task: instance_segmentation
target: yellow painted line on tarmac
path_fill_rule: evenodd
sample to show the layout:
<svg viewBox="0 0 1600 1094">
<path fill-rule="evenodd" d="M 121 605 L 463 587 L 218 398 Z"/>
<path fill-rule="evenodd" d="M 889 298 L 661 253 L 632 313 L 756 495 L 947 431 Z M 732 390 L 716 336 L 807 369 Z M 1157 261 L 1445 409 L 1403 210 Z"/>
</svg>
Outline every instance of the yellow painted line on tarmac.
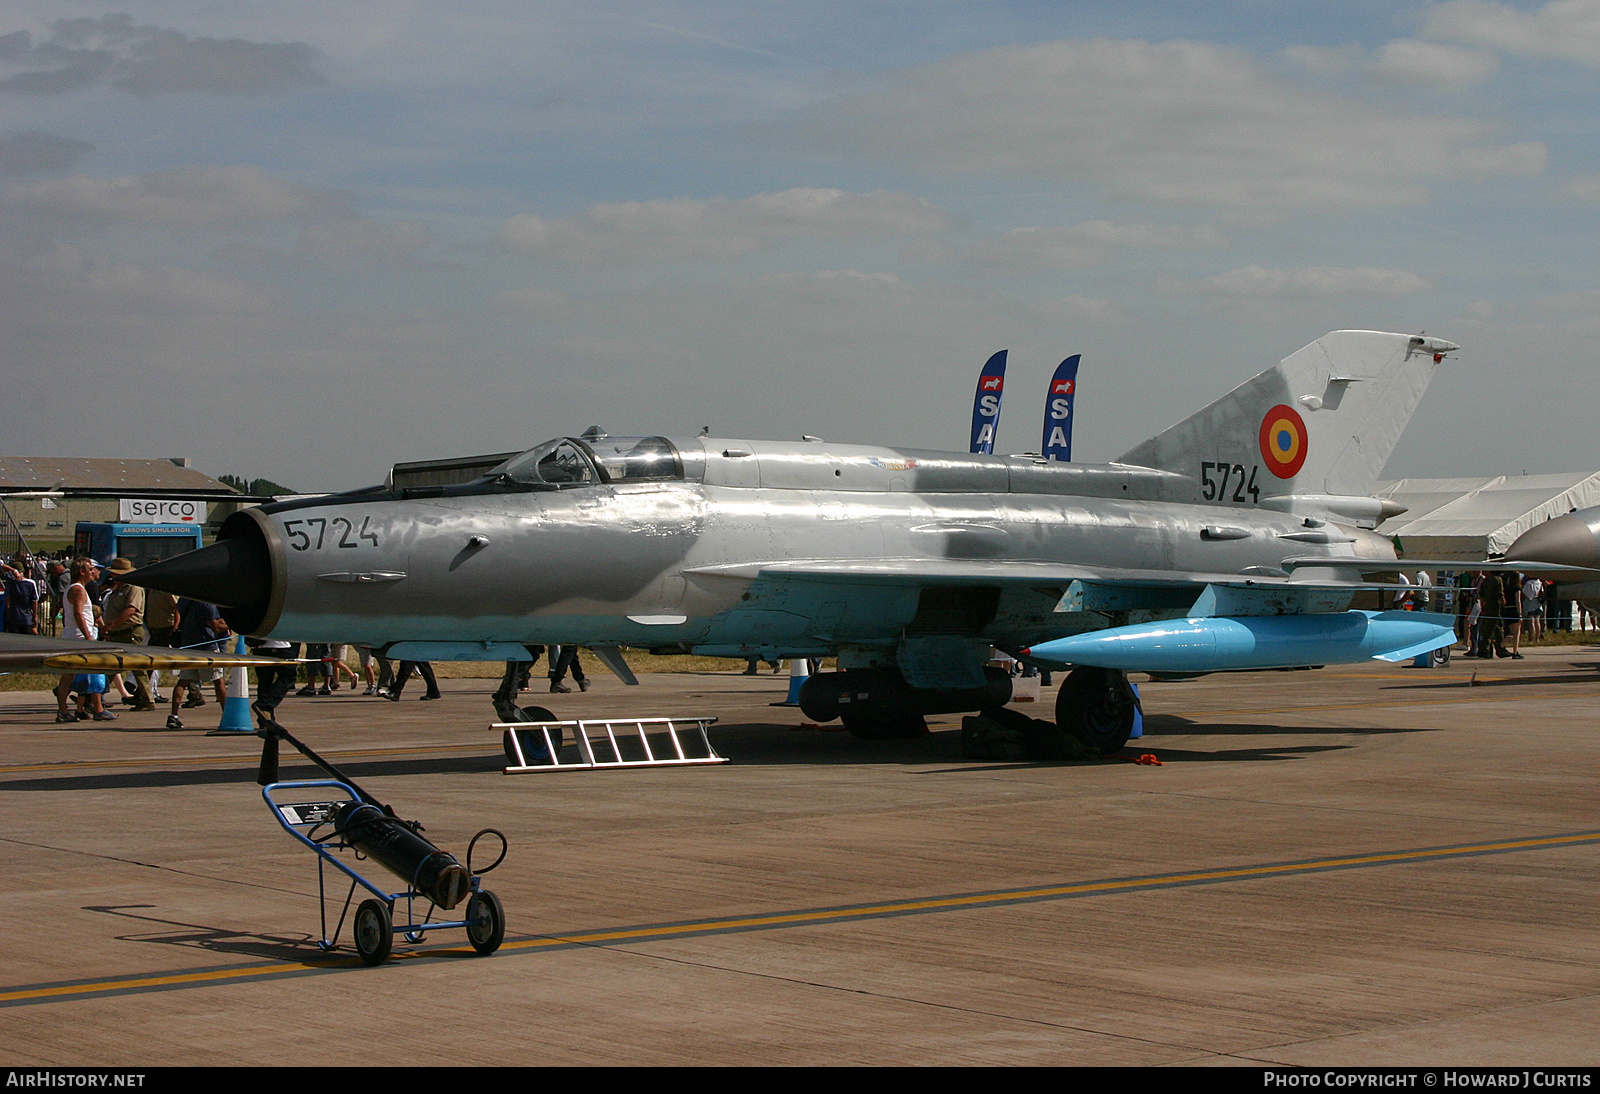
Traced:
<svg viewBox="0 0 1600 1094">
<path fill-rule="evenodd" d="M 1406 680 L 1414 682 L 1439 684 L 1446 683 L 1449 678 L 1428 678 L 1420 677 L 1414 672 L 1409 674 L 1395 673 L 1339 673 L 1319 672 L 1317 678 L 1364 679 L 1387 679 Z M 1510 679 L 1510 677 L 1484 677 L 1483 680 L 1500 681 Z M 1465 682 L 1466 677 L 1462 677 L 1460 681 Z"/>
<path fill-rule="evenodd" d="M 1126 892 L 1143 891 L 1507 853 L 1600 843 L 1600 830 L 1555 835 L 1244 866 L 1100 880 L 1028 888 L 949 895 L 881 903 L 790 910 L 767 914 L 624 927 L 508 941 L 501 950 L 534 952 L 841 922 L 869 920 Z M 280 978 L 357 967 L 357 959 L 349 957 L 206 969 L 106 980 L 34 985 L 0 990 L 0 1008 L 91 996 L 119 995 Z M 394 955 L 396 961 L 460 955 L 467 951 L 457 946 L 416 950 Z"/>
<path fill-rule="evenodd" d="M 0 992 L 0 1003 L 94 993 L 116 993 L 175 986 L 194 986 L 233 979 L 267 977 L 290 972 L 320 970 L 351 962 L 347 960 L 340 962 L 310 962 L 181 973 L 162 976 L 138 977 L 87 984 L 71 984 Z"/>
<path fill-rule="evenodd" d="M 1298 862 L 1090 882 L 1047 887 L 934 898 L 893 903 L 810 910 L 744 918 L 589 933 L 508 943 L 504 948 L 538 948 L 556 945 L 640 940 L 709 931 L 733 931 L 844 919 L 885 917 L 912 913 L 1055 899 L 1072 896 L 1245 879 L 1488 854 L 1600 841 L 1600 830 L 1561 836 L 1478 844 L 1446 849 L 1432 848 Z"/>
<path fill-rule="evenodd" d="M 120 767 L 150 767 L 236 765 L 246 762 L 252 767 L 255 762 L 255 752 L 226 756 L 194 756 L 158 758 L 79 760 L 0 766 L 0 774 Z M 331 759 L 353 759 L 453 752 L 472 753 L 471 747 L 463 744 L 363 749 L 324 750 L 321 754 Z M 289 756 L 284 759 L 285 766 L 294 766 L 303 762 L 296 757 Z"/>
</svg>

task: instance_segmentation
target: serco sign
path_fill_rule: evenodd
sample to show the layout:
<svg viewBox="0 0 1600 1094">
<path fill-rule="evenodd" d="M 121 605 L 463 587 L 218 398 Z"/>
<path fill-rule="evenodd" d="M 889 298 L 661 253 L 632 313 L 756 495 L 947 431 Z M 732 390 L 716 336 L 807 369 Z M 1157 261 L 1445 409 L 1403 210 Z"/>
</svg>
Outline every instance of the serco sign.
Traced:
<svg viewBox="0 0 1600 1094">
<path fill-rule="evenodd" d="M 204 524 L 207 517 L 207 505 L 206 501 L 179 499 L 144 499 L 124 498 L 120 500 L 119 517 L 120 523 L 177 523 Z"/>
</svg>

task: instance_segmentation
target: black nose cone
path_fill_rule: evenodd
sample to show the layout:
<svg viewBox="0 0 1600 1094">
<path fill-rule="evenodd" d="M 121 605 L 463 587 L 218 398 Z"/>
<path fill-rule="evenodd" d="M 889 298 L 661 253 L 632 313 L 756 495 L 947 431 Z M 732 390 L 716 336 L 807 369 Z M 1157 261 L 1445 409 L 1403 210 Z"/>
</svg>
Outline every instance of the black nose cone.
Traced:
<svg viewBox="0 0 1600 1094">
<path fill-rule="evenodd" d="M 212 545 L 138 569 L 125 578 L 129 583 L 231 608 L 258 619 L 265 614 L 271 591 L 271 566 L 267 545 L 255 536 L 242 536 L 219 541 Z M 232 621 L 232 613 L 227 613 L 236 629 L 251 630 Z"/>
</svg>

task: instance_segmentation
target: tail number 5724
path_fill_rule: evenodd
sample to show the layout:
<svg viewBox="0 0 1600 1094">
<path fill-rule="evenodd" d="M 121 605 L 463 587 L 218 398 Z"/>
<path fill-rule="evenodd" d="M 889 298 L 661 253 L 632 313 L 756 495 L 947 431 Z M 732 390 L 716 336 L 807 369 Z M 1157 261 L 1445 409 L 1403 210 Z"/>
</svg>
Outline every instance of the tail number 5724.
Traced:
<svg viewBox="0 0 1600 1094">
<path fill-rule="evenodd" d="M 357 548 L 364 539 L 376 547 L 379 542 L 377 534 L 369 528 L 371 517 L 363 517 L 360 529 L 356 530 L 352 520 L 344 517 L 298 519 L 285 521 L 283 527 L 291 548 L 297 551 L 320 550 L 326 547 Z"/>
<path fill-rule="evenodd" d="M 1247 478 L 1245 465 L 1206 461 L 1201 463 L 1200 478 L 1203 500 L 1231 500 L 1240 504 L 1259 501 L 1260 490 L 1257 484 L 1259 465 L 1252 465 L 1249 469 Z M 1230 484 L 1232 488 L 1231 499 L 1229 492 Z"/>
</svg>

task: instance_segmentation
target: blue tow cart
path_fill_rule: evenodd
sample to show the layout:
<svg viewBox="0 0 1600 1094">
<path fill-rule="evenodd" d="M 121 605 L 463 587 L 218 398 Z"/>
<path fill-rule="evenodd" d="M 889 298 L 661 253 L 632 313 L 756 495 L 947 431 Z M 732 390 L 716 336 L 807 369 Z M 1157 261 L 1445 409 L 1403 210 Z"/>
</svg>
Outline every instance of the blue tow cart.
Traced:
<svg viewBox="0 0 1600 1094">
<path fill-rule="evenodd" d="M 469 842 L 466 866 L 422 836 L 420 823 L 402 820 L 273 721 L 257 731 L 266 739 L 259 777 L 264 801 L 283 829 L 318 857 L 320 949 L 333 951 L 360 887 L 372 895 L 356 906 L 350 929 L 360 961 L 374 967 L 389 958 L 396 934 L 413 943 L 422 942 L 430 931 L 464 928 L 472 948 L 484 956 L 498 950 L 506 931 L 503 907 L 495 893 L 481 887 L 481 877 L 499 865 L 506 856 L 506 837 L 495 829 L 483 829 Z M 334 778 L 288 781 L 277 780 L 277 740 L 286 740 Z M 330 867 L 351 880 L 332 933 L 328 928 L 328 875 Z M 393 893 L 354 868 L 349 862 L 374 861 L 407 883 L 405 888 Z M 499 856 L 482 870 L 473 870 L 473 852 L 479 840 L 488 835 L 500 840 Z M 465 918 L 433 919 L 437 911 L 450 912 L 466 900 Z"/>
</svg>

